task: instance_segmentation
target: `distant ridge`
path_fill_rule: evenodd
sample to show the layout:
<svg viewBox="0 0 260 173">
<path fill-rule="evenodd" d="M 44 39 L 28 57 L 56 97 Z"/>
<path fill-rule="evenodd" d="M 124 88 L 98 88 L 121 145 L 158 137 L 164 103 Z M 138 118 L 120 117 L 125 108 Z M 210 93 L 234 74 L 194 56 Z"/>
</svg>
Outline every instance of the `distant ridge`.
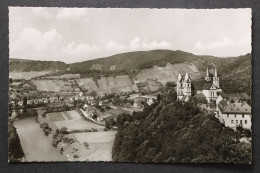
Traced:
<svg viewBox="0 0 260 173">
<path fill-rule="evenodd" d="M 48 71 L 51 75 L 53 71 L 57 75 L 61 75 L 65 73 L 79 74 L 83 77 L 96 77 L 101 75 L 110 76 L 111 74 L 118 75 L 131 75 L 133 77 L 136 75 L 141 74 L 144 69 L 151 69 L 155 66 L 160 67 L 165 67 L 167 63 L 178 66 L 179 63 L 186 63 L 194 65 L 203 77 L 207 66 L 213 71 L 216 66 L 218 69 L 219 75 L 221 75 L 220 82 L 222 88 L 225 88 L 226 93 L 239 92 L 246 92 L 251 95 L 251 75 L 252 71 L 251 64 L 251 54 L 247 54 L 242 56 L 223 58 L 211 56 L 202 56 L 196 55 L 182 51 L 160 50 L 152 50 L 150 51 L 143 51 L 123 53 L 103 58 L 75 63 L 67 64 L 63 62 L 53 61 L 36 61 L 32 60 L 10 59 L 10 72 L 34 72 Z M 156 78 L 156 74 L 151 74 L 150 78 Z"/>
</svg>

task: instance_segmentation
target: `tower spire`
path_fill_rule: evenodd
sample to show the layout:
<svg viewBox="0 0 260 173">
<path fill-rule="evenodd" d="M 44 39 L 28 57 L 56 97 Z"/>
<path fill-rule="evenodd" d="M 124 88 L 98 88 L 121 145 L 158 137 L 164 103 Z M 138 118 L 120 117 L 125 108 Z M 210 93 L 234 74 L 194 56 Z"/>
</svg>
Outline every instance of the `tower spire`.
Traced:
<svg viewBox="0 0 260 173">
<path fill-rule="evenodd" d="M 181 81 L 182 79 L 182 77 L 180 73 L 178 76 L 178 81 Z"/>
<path fill-rule="evenodd" d="M 187 72 L 186 71 L 185 77 L 185 81 L 188 81 L 190 77 L 189 76 Z"/>
<path fill-rule="evenodd" d="M 217 77 L 218 76 L 217 73 L 217 68 L 215 66 L 215 72 L 214 76 Z"/>
<path fill-rule="evenodd" d="M 210 76 L 208 67 L 207 67 L 205 79 L 207 81 L 211 81 L 211 77 Z"/>
<path fill-rule="evenodd" d="M 207 66 L 206 77 L 209 77 L 209 71 Z"/>
</svg>

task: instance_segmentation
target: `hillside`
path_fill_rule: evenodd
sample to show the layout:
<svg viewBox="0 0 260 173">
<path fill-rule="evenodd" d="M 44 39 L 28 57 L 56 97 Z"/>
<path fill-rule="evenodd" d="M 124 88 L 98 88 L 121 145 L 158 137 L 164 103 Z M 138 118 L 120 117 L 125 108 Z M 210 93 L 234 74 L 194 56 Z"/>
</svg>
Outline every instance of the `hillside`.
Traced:
<svg viewBox="0 0 260 173">
<path fill-rule="evenodd" d="M 171 63 L 171 64 L 189 61 L 198 59 L 198 57 L 192 54 L 180 51 L 162 50 L 154 50 L 150 51 L 145 51 L 131 52 L 119 54 L 104 58 L 96 59 L 94 60 L 77 63 L 71 64 L 71 70 L 73 71 L 78 69 L 82 69 L 84 67 L 85 69 L 98 70 L 103 70 L 108 71 L 113 69 L 114 70 L 120 70 L 149 68 L 153 66 L 154 65 L 165 66 L 167 62 Z"/>
<path fill-rule="evenodd" d="M 220 68 L 219 72 L 221 77 L 220 80 L 220 84 L 226 93 L 230 93 L 245 92 L 251 95 L 251 89 L 252 79 L 251 77 L 252 73 L 251 58 L 251 54 L 246 54 L 248 55 L 241 56 L 237 58 L 232 62 L 228 64 L 224 64 L 222 68 Z"/>
<path fill-rule="evenodd" d="M 216 66 L 220 77 L 220 84 L 222 88 L 226 93 L 239 92 L 246 92 L 251 95 L 251 54 L 237 57 L 222 58 L 210 56 L 199 56 L 189 53 L 181 51 L 161 50 L 148 51 L 130 52 L 93 60 L 70 64 L 66 64 L 62 62 L 21 60 L 17 59 L 10 59 L 10 73 L 13 78 L 23 78 L 23 76 L 28 79 L 43 75 L 48 76 L 54 75 L 58 76 L 67 73 L 80 74 L 80 78 L 93 78 L 94 81 L 101 78 L 102 76 L 109 77 L 113 76 L 114 77 L 124 75 L 128 75 L 132 81 L 144 82 L 148 79 L 156 79 L 164 84 L 168 81 L 176 81 L 178 73 L 184 74 L 187 70 L 193 80 L 198 79 L 204 76 L 207 66 L 208 66 L 212 72 Z"/>
<path fill-rule="evenodd" d="M 63 62 L 55 61 L 40 61 L 32 60 L 16 59 L 10 58 L 9 63 L 9 71 L 12 72 L 26 72 L 37 71 L 35 72 L 44 71 L 52 71 L 61 70 L 65 70 L 70 66 Z"/>
<path fill-rule="evenodd" d="M 213 114 L 212 114 L 199 110 L 196 105 L 196 100 L 193 100 L 184 104 L 176 100 L 176 92 L 171 89 L 166 88 L 166 92 L 158 99 L 159 103 L 155 103 L 150 106 L 146 105 L 143 112 L 134 112 L 132 116 L 121 114 L 117 119 L 118 132 L 116 136 L 112 154 L 113 161 L 120 162 L 159 162 L 182 163 L 251 163 L 251 144 L 239 142 L 239 139 L 245 136 L 250 137 L 250 133 L 246 133 L 239 131 L 235 131 L 225 126 L 218 121 Z"/>
</svg>

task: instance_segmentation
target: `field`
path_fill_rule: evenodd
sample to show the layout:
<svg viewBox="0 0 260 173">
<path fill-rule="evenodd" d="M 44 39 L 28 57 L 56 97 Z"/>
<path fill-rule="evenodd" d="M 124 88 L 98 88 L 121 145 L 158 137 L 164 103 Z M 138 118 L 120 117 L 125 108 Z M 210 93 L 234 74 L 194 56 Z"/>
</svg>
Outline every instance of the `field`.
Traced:
<svg viewBox="0 0 260 173">
<path fill-rule="evenodd" d="M 62 127 L 67 127 L 67 131 L 80 130 L 78 131 L 91 130 L 93 128 L 99 130 L 97 131 L 101 131 L 105 128 L 103 126 L 90 122 L 86 120 L 80 119 L 76 120 L 70 120 L 56 121 L 52 122 L 54 123 L 56 127 L 60 129 Z"/>
<path fill-rule="evenodd" d="M 99 130 L 97 131 L 101 131 L 105 128 L 103 126 L 93 123 L 90 122 L 81 118 L 80 114 L 77 111 L 73 110 L 72 111 L 56 112 L 46 114 L 47 120 L 48 123 L 49 121 L 49 125 L 53 128 L 53 130 L 57 129 L 61 129 L 61 127 L 66 127 L 68 132 L 75 130 L 83 131 L 86 130 L 90 130 L 93 128 Z"/>
<path fill-rule="evenodd" d="M 74 136 L 79 143 L 81 147 L 80 149 L 81 159 L 81 160 L 96 161 L 112 161 L 112 149 L 114 142 L 115 136 L 117 132 L 115 131 L 108 131 L 106 132 L 98 132 L 80 133 L 74 134 Z M 87 142 L 89 146 L 88 145 L 88 149 L 83 149 L 84 145 L 84 142 Z"/>
<path fill-rule="evenodd" d="M 49 121 L 57 121 L 70 120 L 75 119 L 73 120 L 81 119 L 80 115 L 74 110 L 70 111 L 58 112 L 55 112 L 46 114 L 48 122 Z"/>
<path fill-rule="evenodd" d="M 54 91 L 58 92 L 63 91 L 74 91 L 74 86 L 76 86 L 76 84 L 74 80 L 65 81 L 61 80 L 57 80 L 53 79 L 54 80 L 48 79 L 40 79 L 36 80 L 32 80 L 33 84 L 37 87 L 38 90 L 43 91 Z"/>
<path fill-rule="evenodd" d="M 82 143 L 87 142 L 88 144 L 95 143 L 108 143 L 113 141 L 115 137 L 116 131 L 107 131 L 103 132 L 98 132 L 92 133 L 94 132 L 82 133 L 78 133 L 74 134 L 75 137 L 80 144 L 84 144 Z"/>
</svg>

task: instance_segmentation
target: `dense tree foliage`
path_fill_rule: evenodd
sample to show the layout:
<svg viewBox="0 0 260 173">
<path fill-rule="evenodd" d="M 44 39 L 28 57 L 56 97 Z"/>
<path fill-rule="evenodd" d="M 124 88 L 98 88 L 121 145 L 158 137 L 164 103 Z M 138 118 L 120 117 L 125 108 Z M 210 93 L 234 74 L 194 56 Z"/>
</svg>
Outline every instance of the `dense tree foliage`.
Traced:
<svg viewBox="0 0 260 173">
<path fill-rule="evenodd" d="M 226 127 L 217 120 L 214 115 L 209 113 L 200 111 L 197 106 L 195 99 L 185 103 L 176 100 L 176 92 L 169 88 L 163 94 L 158 97 L 161 101 L 149 106 L 147 105 L 142 112 L 133 113 L 133 115 L 121 114 L 117 119 L 117 125 L 119 129 L 117 134 L 113 148 L 113 161 L 130 162 L 163 162 L 202 163 L 207 162 L 211 163 L 215 162 L 218 163 L 222 162 L 229 163 L 251 163 L 251 143 L 240 143 L 241 134 L 231 129 Z"/>
<path fill-rule="evenodd" d="M 227 93 L 234 93 L 245 92 L 250 95 L 251 95 L 251 83 L 252 81 L 251 76 L 252 72 L 251 61 L 251 54 L 247 54 L 247 55 L 239 57 L 233 62 L 229 64 L 224 66 L 220 71 L 221 76 L 220 81 L 221 88 Z"/>
<path fill-rule="evenodd" d="M 9 135 L 8 140 L 8 149 L 9 147 L 8 154 L 8 160 L 11 162 L 20 162 L 24 155 L 21 145 L 20 140 L 16 131 L 16 129 L 13 125 L 13 122 L 10 120 L 9 119 L 8 126 L 8 131 Z"/>
</svg>

